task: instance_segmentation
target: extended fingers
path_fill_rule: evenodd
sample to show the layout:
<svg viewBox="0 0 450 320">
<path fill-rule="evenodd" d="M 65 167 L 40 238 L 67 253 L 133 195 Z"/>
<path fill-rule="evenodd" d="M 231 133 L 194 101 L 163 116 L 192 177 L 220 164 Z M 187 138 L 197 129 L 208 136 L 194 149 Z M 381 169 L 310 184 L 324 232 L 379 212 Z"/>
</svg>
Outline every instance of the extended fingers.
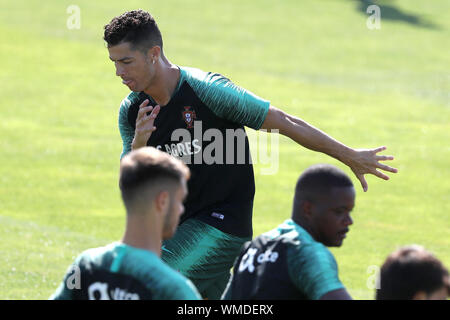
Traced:
<svg viewBox="0 0 450 320">
<path fill-rule="evenodd" d="M 364 192 L 366 192 L 368 189 L 368 185 L 363 174 L 357 174 L 356 176 L 360 182 Z"/>
<path fill-rule="evenodd" d="M 139 109 L 140 109 L 148 105 L 149 101 L 149 99 L 146 99 L 140 104 Z"/>
<path fill-rule="evenodd" d="M 143 104 L 142 103 L 138 112 L 137 119 L 138 120 L 139 120 L 144 117 L 147 113 L 153 110 L 153 106 L 147 106 Z"/>
<path fill-rule="evenodd" d="M 143 111 L 141 112 L 143 113 L 139 116 L 138 117 L 136 123 L 136 127 L 139 127 L 145 125 L 148 121 L 152 120 L 152 121 L 156 118 L 159 113 L 160 109 L 160 106 L 158 105 L 157 104 L 154 108 L 150 106 L 151 107 L 146 107 L 142 108 L 139 112 Z M 147 115 L 145 115 L 146 113 L 150 111 L 151 109 L 151 113 Z"/>
<path fill-rule="evenodd" d="M 383 147 L 377 147 L 379 148 L 372 149 L 372 151 L 374 154 L 378 153 L 387 149 L 385 146 L 381 146 Z"/>
<path fill-rule="evenodd" d="M 377 163 L 377 167 L 383 170 L 394 173 L 397 173 L 398 171 L 397 169 L 380 163 Z"/>
<path fill-rule="evenodd" d="M 399 172 L 398 171 L 397 169 L 380 163 L 378 162 L 381 161 L 394 160 L 394 157 L 391 155 L 375 155 L 375 159 L 377 162 L 376 164 L 377 168 L 390 172 L 395 173 Z M 373 150 L 375 154 L 381 151 L 386 150 L 386 147 L 380 147 Z M 386 175 L 381 178 L 385 179 Z"/>
<path fill-rule="evenodd" d="M 388 156 L 383 156 L 385 155 L 381 156 L 377 155 L 376 157 L 375 155 L 375 159 L 378 161 L 394 160 L 394 157 L 390 155 Z"/>
<path fill-rule="evenodd" d="M 389 180 L 389 176 L 388 176 L 385 174 L 377 170 L 375 170 L 371 171 L 372 174 L 380 178 L 385 180 Z"/>
</svg>

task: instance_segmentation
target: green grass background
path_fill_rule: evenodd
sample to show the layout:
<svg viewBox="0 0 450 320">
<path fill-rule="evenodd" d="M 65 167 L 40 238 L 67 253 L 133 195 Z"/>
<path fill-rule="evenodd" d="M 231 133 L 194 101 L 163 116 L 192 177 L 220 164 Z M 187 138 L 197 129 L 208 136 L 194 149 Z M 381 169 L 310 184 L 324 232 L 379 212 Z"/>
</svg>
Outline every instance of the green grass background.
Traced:
<svg viewBox="0 0 450 320">
<path fill-rule="evenodd" d="M 269 100 L 272 104 L 306 120 L 348 145 L 357 148 L 388 146 L 386 153 L 397 157 L 391 164 L 400 170 L 388 183 L 372 176 L 368 177 L 369 192 L 363 193 L 356 178 L 351 176 L 358 190 L 353 224 L 343 247 L 332 250 L 338 262 L 341 279 L 355 299 L 373 299 L 373 291 L 366 286 L 371 277 L 367 267 L 381 264 L 386 256 L 400 245 L 418 243 L 432 251 L 450 268 L 449 140 L 450 45 L 449 41 L 450 3 L 444 0 L 426 1 L 376 1 L 381 7 L 381 30 L 369 30 L 366 26 L 368 1 L 336 0 L 166 1 L 117 1 L 55 0 L 51 1 L 18 0 L 0 2 L 0 185 L 0 299 L 46 299 L 56 289 L 72 259 L 85 249 L 106 244 L 121 237 L 125 220 L 118 187 L 118 170 L 121 142 L 117 126 L 118 106 L 128 92 L 117 77 L 102 39 L 103 27 L 113 17 L 127 10 L 143 8 L 155 15 L 163 34 L 166 56 L 174 63 L 222 73 L 238 84 Z M 305 149 L 284 137 L 279 138 L 279 172 L 275 175 L 262 175 L 263 164 L 255 166 L 257 188 L 254 209 L 254 235 L 272 228 L 290 216 L 293 189 L 298 175 L 308 166 L 319 162 L 335 164 L 350 174 L 349 170 L 334 159 Z M 81 8 L 81 29 L 72 31 L 67 28 L 67 7 L 74 4 Z"/>
</svg>

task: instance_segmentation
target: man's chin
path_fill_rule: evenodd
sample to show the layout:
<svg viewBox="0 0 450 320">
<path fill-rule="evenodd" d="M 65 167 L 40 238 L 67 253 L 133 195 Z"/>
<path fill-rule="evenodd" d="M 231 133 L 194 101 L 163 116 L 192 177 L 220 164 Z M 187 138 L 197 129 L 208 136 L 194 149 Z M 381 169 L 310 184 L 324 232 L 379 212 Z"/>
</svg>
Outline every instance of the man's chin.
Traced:
<svg viewBox="0 0 450 320">
<path fill-rule="evenodd" d="M 335 247 L 341 247 L 343 245 L 344 239 L 337 239 L 335 242 L 334 248 Z"/>
<path fill-rule="evenodd" d="M 138 91 L 134 85 L 125 85 L 129 88 L 128 89 L 135 92 Z"/>
<path fill-rule="evenodd" d="M 326 243 L 323 244 L 327 247 L 341 247 L 343 244 L 343 240 L 345 239 L 338 238 L 340 239 L 335 239 L 331 240 Z"/>
<path fill-rule="evenodd" d="M 131 91 L 135 91 L 135 92 L 139 91 L 136 85 L 136 82 L 134 81 L 132 81 L 128 83 L 124 83 L 124 85 L 128 87 Z"/>
</svg>

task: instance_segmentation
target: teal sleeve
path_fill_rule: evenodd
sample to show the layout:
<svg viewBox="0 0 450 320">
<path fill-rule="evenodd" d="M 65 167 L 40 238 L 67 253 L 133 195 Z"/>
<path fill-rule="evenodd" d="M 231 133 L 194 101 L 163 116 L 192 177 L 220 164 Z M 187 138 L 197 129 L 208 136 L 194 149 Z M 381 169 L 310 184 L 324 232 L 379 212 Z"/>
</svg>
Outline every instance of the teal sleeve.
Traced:
<svg viewBox="0 0 450 320">
<path fill-rule="evenodd" d="M 167 265 L 156 255 L 145 250 L 138 249 L 134 248 L 126 247 L 126 249 L 120 253 L 113 262 L 111 266 L 112 271 L 131 276 L 145 285 L 152 294 L 154 300 L 199 300 L 201 297 L 193 283 L 181 274 Z"/>
<path fill-rule="evenodd" d="M 326 247 L 315 245 L 305 245 L 300 252 L 299 248 L 291 247 L 288 256 L 288 264 L 289 274 L 293 282 L 302 293 L 312 300 L 317 300 L 327 293 L 344 287 L 338 277 L 338 271 L 335 259 Z"/>
<path fill-rule="evenodd" d="M 153 299 L 158 300 L 200 300 L 201 296 L 198 291 L 194 285 L 191 281 L 175 271 L 167 272 L 166 270 L 165 274 L 161 274 L 158 278 L 156 284 L 154 280 L 149 283 L 149 288 L 153 289 L 154 295 Z"/>
<path fill-rule="evenodd" d="M 186 279 L 184 282 L 185 285 L 184 285 L 177 290 L 177 294 L 173 296 L 173 299 L 186 300 L 202 300 L 201 296 L 194 285 L 190 280 Z"/>
<path fill-rule="evenodd" d="M 228 78 L 216 73 L 207 73 L 197 69 L 189 68 L 181 68 L 182 74 L 203 103 L 209 107 L 218 117 L 226 119 L 239 124 L 244 125 L 257 130 L 260 129 L 268 113 L 270 102 L 259 97 L 247 90 L 232 83 Z"/>
<path fill-rule="evenodd" d="M 128 153 L 131 151 L 131 146 L 134 136 L 134 131 L 133 127 L 129 124 L 128 119 L 128 112 L 131 102 L 128 97 L 123 100 L 120 106 L 119 111 L 119 120 L 118 122 L 119 130 L 122 140 L 122 152 L 120 158 L 121 159 Z"/>
</svg>

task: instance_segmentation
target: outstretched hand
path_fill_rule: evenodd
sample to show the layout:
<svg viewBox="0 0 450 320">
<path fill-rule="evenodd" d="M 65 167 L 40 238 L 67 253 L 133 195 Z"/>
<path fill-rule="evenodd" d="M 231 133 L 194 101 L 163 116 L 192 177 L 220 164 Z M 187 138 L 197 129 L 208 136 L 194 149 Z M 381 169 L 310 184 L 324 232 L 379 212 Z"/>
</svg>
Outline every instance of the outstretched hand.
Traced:
<svg viewBox="0 0 450 320">
<path fill-rule="evenodd" d="M 378 161 L 394 160 L 393 156 L 376 155 L 380 152 L 386 150 L 385 146 L 373 149 L 357 149 L 354 154 L 350 159 L 347 164 L 349 166 L 360 182 L 365 193 L 368 189 L 368 185 L 364 175 L 367 174 L 372 174 L 380 178 L 385 180 L 389 180 L 389 176 L 378 170 L 379 169 L 383 170 L 388 172 L 397 173 L 397 169 L 383 164 Z"/>
</svg>

